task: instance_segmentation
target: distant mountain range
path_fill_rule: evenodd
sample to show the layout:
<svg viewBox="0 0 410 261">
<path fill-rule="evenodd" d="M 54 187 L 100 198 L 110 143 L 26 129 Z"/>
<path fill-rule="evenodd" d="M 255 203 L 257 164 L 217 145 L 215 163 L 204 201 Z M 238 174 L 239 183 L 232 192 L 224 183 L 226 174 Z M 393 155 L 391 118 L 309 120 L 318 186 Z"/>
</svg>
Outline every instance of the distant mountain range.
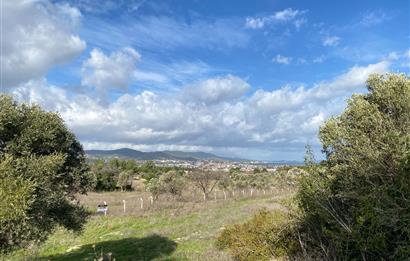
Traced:
<svg viewBox="0 0 410 261">
<path fill-rule="evenodd" d="M 223 157 L 210 153 L 202 152 L 194 152 L 172 151 L 166 151 L 144 152 L 127 148 L 120 148 L 122 149 L 110 150 L 85 150 L 86 153 L 89 158 L 109 158 L 116 157 L 125 159 L 146 160 L 178 160 L 193 161 L 204 160 L 227 161 L 248 161 L 244 159 L 235 158 Z"/>
</svg>

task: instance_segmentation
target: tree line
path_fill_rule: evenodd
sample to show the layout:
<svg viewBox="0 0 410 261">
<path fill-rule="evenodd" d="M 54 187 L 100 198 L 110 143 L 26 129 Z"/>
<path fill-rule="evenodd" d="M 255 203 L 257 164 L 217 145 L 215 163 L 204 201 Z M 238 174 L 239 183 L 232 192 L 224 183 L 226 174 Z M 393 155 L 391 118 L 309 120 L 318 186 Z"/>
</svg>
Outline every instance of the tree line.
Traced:
<svg viewBox="0 0 410 261">
<path fill-rule="evenodd" d="M 265 168 L 256 167 L 252 173 L 246 173 L 237 168 L 231 168 L 229 172 L 223 171 L 216 171 L 198 168 L 199 169 L 190 169 L 178 167 L 170 167 L 158 166 L 152 161 L 148 161 L 141 164 L 133 160 L 125 160 L 114 158 L 112 159 L 100 159 L 90 162 L 90 173 L 93 179 L 93 190 L 98 192 L 119 190 L 122 191 L 133 190 L 133 181 L 137 179 L 144 183 L 146 191 L 150 192 L 155 200 L 161 195 L 166 194 L 171 195 L 178 199 L 181 199 L 184 191 L 189 188 L 191 184 L 204 195 L 204 199 L 208 199 L 209 196 L 215 188 L 222 190 L 229 191 L 245 189 L 268 189 L 274 186 L 279 186 L 294 184 L 290 181 L 284 183 L 284 176 L 282 170 L 274 174 L 268 172 Z"/>
</svg>

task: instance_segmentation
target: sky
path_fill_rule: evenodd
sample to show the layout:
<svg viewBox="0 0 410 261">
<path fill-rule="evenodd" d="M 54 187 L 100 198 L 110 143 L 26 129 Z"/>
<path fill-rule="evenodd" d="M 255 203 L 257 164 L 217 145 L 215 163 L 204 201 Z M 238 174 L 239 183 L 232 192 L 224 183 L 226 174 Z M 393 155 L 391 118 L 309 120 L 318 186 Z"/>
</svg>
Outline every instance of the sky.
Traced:
<svg viewBox="0 0 410 261">
<path fill-rule="evenodd" d="M 18 101 L 39 104 L 45 109 L 58 112 L 86 149 L 113 149 L 126 147 L 144 151 L 172 150 L 213 152 L 218 155 L 263 160 L 303 160 L 306 143 L 312 145 L 318 159 L 322 157 L 318 134 L 319 126 L 330 117 L 340 115 L 352 93 L 366 93 L 365 79 L 372 73 L 410 73 L 410 4 L 408 0 L 384 1 L 371 0 L 357 1 L 294 1 L 290 0 L 226 1 L 173 0 L 168 1 L 142 0 L 74 0 L 70 1 L 32 0 L 0 0 L 1 22 L 1 92 L 13 95 Z"/>
</svg>

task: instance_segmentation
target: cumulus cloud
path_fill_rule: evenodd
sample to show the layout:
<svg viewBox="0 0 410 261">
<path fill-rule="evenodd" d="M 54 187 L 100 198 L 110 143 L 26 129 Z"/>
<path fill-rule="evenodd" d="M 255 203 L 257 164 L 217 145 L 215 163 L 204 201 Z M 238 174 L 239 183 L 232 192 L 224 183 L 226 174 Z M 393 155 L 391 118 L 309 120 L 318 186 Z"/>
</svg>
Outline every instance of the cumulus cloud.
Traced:
<svg viewBox="0 0 410 261">
<path fill-rule="evenodd" d="M 301 16 L 307 11 L 295 10 L 291 8 L 288 8 L 283 10 L 275 12 L 274 14 L 269 16 L 255 17 L 247 17 L 245 21 L 245 26 L 246 28 L 255 29 L 259 29 L 265 27 L 265 26 L 274 22 L 287 22 L 295 20 L 294 23 L 295 27 L 299 30 L 299 29 L 303 24 L 307 23 L 307 19 L 302 17 Z M 295 18 L 300 17 L 302 18 L 297 19 Z"/>
<path fill-rule="evenodd" d="M 100 49 L 94 49 L 91 51 L 90 56 L 83 64 L 82 69 L 83 77 L 81 81 L 82 85 L 95 87 L 98 90 L 104 92 L 110 89 L 116 88 L 125 89 L 128 85 L 133 76 L 142 77 L 153 79 L 154 75 L 141 74 L 141 71 L 135 75 L 135 62 L 140 59 L 140 54 L 132 48 L 127 47 L 119 51 L 114 52 L 107 56 Z"/>
<path fill-rule="evenodd" d="M 286 157 L 293 159 L 301 157 L 303 153 L 303 146 L 308 142 L 317 142 L 316 137 L 319 125 L 330 116 L 337 114 L 343 109 L 346 99 L 354 92 L 363 91 L 364 83 L 370 73 L 383 73 L 389 69 L 389 62 L 382 61 L 364 66 L 355 66 L 335 78 L 317 83 L 310 87 L 302 86 L 296 87 L 287 85 L 270 91 L 260 89 L 248 94 L 250 86 L 246 81 L 236 76 L 230 75 L 208 79 L 191 86 L 181 89 L 179 93 L 160 93 L 145 91 L 135 95 L 125 94 L 108 104 L 103 105 L 86 95 L 78 94 L 73 96 L 65 90 L 55 86 L 51 86 L 45 81 L 30 82 L 14 90 L 13 93 L 21 100 L 40 103 L 48 109 L 58 111 L 87 148 L 110 148 L 129 147 L 146 150 L 167 149 L 203 150 L 239 156 L 263 159 Z"/>
<path fill-rule="evenodd" d="M 81 17 L 79 10 L 67 4 L 54 4 L 48 1 L 30 1 L 17 0 L 13 1 L 3 1 L 2 6 L 2 32 L 1 45 L 2 47 L 0 57 L 2 66 L 1 87 L 13 87 L 35 78 L 41 77 L 51 68 L 56 65 L 65 63 L 71 60 L 85 49 L 86 44 L 74 31 Z"/>
<path fill-rule="evenodd" d="M 328 36 L 324 38 L 322 43 L 324 47 L 325 46 L 337 46 L 339 43 L 341 39 L 340 37 L 336 36 Z"/>
<path fill-rule="evenodd" d="M 283 56 L 279 54 L 278 54 L 271 60 L 277 63 L 282 64 L 289 65 L 292 60 L 292 58 L 290 57 Z"/>
<path fill-rule="evenodd" d="M 208 79 L 201 82 L 195 85 L 185 88 L 184 93 L 191 100 L 197 102 L 201 102 L 207 104 L 212 104 L 219 103 L 223 101 L 231 101 L 243 96 L 245 92 L 249 90 L 250 86 L 247 82 L 240 78 L 232 75 L 229 75 L 225 77 L 220 77 Z"/>
</svg>

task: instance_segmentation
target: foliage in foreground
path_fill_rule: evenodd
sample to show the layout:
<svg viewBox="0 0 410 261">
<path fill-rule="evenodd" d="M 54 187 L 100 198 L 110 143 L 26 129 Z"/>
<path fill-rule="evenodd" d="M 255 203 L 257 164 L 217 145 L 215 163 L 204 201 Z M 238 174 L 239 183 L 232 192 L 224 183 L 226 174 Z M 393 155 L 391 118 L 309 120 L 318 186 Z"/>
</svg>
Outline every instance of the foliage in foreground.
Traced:
<svg viewBox="0 0 410 261">
<path fill-rule="evenodd" d="M 37 106 L 21 105 L 14 102 L 11 97 L 0 95 L 0 252 L 22 247 L 33 242 L 43 241 L 47 236 L 58 225 L 77 231 L 81 229 L 87 215 L 86 210 L 78 204 L 74 197 L 75 193 L 84 193 L 90 188 L 91 180 L 87 174 L 87 168 L 82 147 L 57 114 L 44 111 Z"/>
<path fill-rule="evenodd" d="M 308 156 L 305 170 L 310 174 L 301 176 L 298 193 L 295 199 L 297 208 L 292 214 L 291 221 L 278 232 L 276 224 L 271 222 L 267 214 L 258 215 L 251 221 L 224 231 L 218 241 L 221 246 L 228 247 L 238 260 L 251 260 L 248 255 L 264 252 L 263 259 L 270 251 L 272 256 L 279 256 L 283 253 L 289 258 L 296 258 L 320 260 L 407 260 L 410 255 L 410 77 L 403 75 L 388 74 L 384 76 L 374 75 L 367 80 L 368 94 L 354 95 L 349 101 L 346 110 L 339 116 L 328 120 L 320 129 L 320 138 L 327 159 L 319 165 L 312 164 L 312 157 Z M 260 231 L 271 231 L 261 235 Z"/>
<path fill-rule="evenodd" d="M 285 223 L 285 214 L 277 211 L 273 212 L 262 210 L 251 219 L 243 224 L 236 224 L 228 227 L 223 230 L 217 239 L 216 244 L 217 248 L 221 249 L 229 249 L 230 253 L 235 260 L 260 261 L 271 260 L 272 256 L 282 256 L 288 247 L 289 242 L 282 240 L 287 237 L 283 237 L 283 226 Z"/>
<path fill-rule="evenodd" d="M 299 232 L 302 236 L 305 250 L 316 254 L 324 259 L 403 260 L 410 255 L 410 78 L 403 75 L 389 74 L 385 76 L 375 75 L 369 78 L 367 82 L 369 94 L 355 95 L 349 100 L 347 108 L 340 116 L 327 121 L 320 129 L 320 137 L 326 157 L 326 165 L 322 168 L 313 168 L 309 177 L 302 181 L 298 196 L 298 204 L 303 213 L 299 223 Z"/>
</svg>

